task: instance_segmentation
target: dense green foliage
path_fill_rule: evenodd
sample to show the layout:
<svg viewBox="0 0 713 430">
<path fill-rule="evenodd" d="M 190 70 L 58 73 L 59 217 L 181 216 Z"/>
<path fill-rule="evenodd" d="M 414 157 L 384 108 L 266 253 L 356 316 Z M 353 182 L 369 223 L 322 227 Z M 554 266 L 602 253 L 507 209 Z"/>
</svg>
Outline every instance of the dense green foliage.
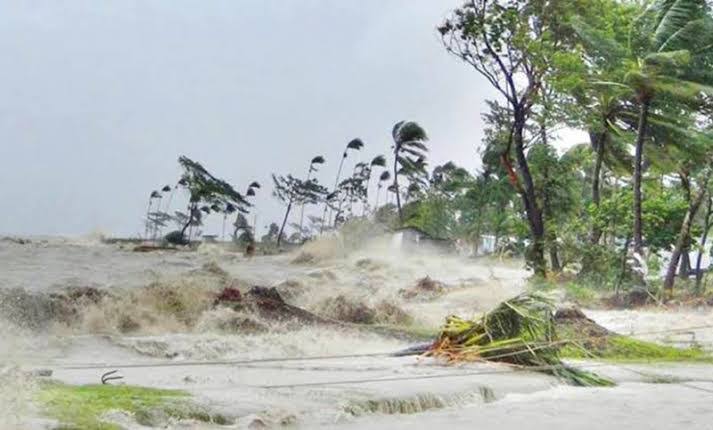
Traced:
<svg viewBox="0 0 713 430">
<path fill-rule="evenodd" d="M 436 238 L 453 240 L 461 250 L 477 255 L 484 252 L 522 256 L 537 277 L 577 276 L 580 283 L 618 291 L 623 287 L 662 284 L 670 295 L 677 272 L 684 278 L 695 272 L 697 293 L 706 289 L 700 266 L 713 213 L 709 189 L 713 157 L 713 16 L 710 3 L 703 0 L 654 0 L 643 2 L 620 0 L 467 0 L 436 27 L 446 51 L 473 71 L 494 90 L 495 98 L 487 102 L 482 140 L 477 146 L 481 167 L 472 173 L 451 162 L 429 168 L 426 129 L 415 121 L 400 121 L 391 128 L 391 145 L 369 161 L 351 163 L 350 155 L 363 151 L 367 145 L 357 137 L 340 147 L 339 166 L 333 189 L 327 190 L 312 176 L 326 159 L 320 155 L 310 159 L 306 179 L 273 174 L 273 195 L 287 207 L 279 228 L 266 236 L 266 240 L 300 242 L 346 224 L 349 219 L 371 218 L 390 227 L 414 226 Z M 244 197 L 194 161 L 181 157 L 184 174 L 178 186 L 189 190 L 189 212 L 174 216 L 184 230 L 200 225 L 202 217 L 214 212 L 245 214 L 250 206 L 246 198 L 255 194 L 252 185 Z M 174 192 L 169 185 L 151 194 L 148 218 L 156 201 L 160 209 L 163 192 Z M 285 230 L 293 205 L 300 206 L 299 221 L 291 224 L 295 231 L 289 234 Z M 322 216 L 305 215 L 305 205 L 323 205 Z M 235 226 L 244 230 L 243 241 L 252 241 L 251 229 L 237 218 Z M 168 218 L 156 216 L 156 223 L 164 223 Z"/>
<path fill-rule="evenodd" d="M 534 0 L 483 1 L 469 0 L 438 27 L 446 50 L 480 74 L 501 95 L 483 116 L 487 127 L 481 147 L 482 169 L 477 175 L 434 181 L 419 201 L 410 203 L 405 221 L 434 235 L 471 241 L 477 249 L 485 234 L 494 237 L 497 251 L 522 252 L 536 274 L 570 272 L 606 288 L 648 283 L 657 278 L 663 256 L 672 253 L 664 286 L 670 290 L 679 261 L 684 278 L 692 270 L 688 253 L 697 248 L 695 241 L 709 226 L 701 227 L 710 216 L 700 211 L 707 194 L 713 156 L 713 15 L 705 0 L 654 1 L 643 4 L 613 0 L 550 2 Z M 556 140 L 560 128 L 585 130 L 589 143 Z M 435 168 L 431 178 L 437 178 L 440 170 L 449 165 Z"/>
</svg>

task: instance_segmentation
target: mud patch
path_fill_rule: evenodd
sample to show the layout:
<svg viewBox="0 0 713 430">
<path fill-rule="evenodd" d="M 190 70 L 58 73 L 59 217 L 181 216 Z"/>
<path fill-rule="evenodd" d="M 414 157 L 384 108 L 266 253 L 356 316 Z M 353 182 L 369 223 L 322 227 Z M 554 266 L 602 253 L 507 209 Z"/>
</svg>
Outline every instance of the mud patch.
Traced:
<svg viewBox="0 0 713 430">
<path fill-rule="evenodd" d="M 371 324 L 375 322 L 376 318 L 376 312 L 365 304 L 355 300 L 347 298 L 343 295 L 329 298 L 322 301 L 317 308 L 319 314 L 332 319 L 344 322 L 363 324 Z"/>
<path fill-rule="evenodd" d="M 419 279 L 413 287 L 406 289 L 402 289 L 398 292 L 401 297 L 408 300 L 433 300 L 443 295 L 446 291 L 446 285 L 439 281 L 431 279 L 428 275 L 426 277 Z"/>
<path fill-rule="evenodd" d="M 555 325 L 558 336 L 562 339 L 575 341 L 588 350 L 596 352 L 600 350 L 606 345 L 608 337 L 614 334 L 588 317 L 578 308 L 571 307 L 558 309 L 554 315 Z"/>
<path fill-rule="evenodd" d="M 554 316 L 557 337 L 567 342 L 560 351 L 563 357 L 589 359 L 595 358 L 622 361 L 656 361 L 713 362 L 713 357 L 699 347 L 678 348 L 640 340 L 610 331 L 588 318 L 580 310 L 573 308 L 559 309 Z"/>
<path fill-rule="evenodd" d="M 347 323 L 364 324 L 375 324 L 406 325 L 410 324 L 413 320 L 410 315 L 400 308 L 392 303 L 385 301 L 381 301 L 372 307 L 358 300 L 349 298 L 343 295 L 328 298 L 319 303 L 317 307 L 317 313 L 327 318 Z"/>
</svg>

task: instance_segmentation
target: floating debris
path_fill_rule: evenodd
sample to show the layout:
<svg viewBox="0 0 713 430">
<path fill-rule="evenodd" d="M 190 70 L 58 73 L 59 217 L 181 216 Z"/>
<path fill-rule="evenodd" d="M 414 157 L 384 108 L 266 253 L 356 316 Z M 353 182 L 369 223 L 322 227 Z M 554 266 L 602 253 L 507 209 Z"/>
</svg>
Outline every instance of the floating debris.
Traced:
<svg viewBox="0 0 713 430">
<path fill-rule="evenodd" d="M 496 361 L 526 367 L 553 375 L 574 385 L 583 386 L 610 386 L 614 383 L 593 373 L 580 370 L 564 364 L 559 358 L 559 349 L 564 343 L 556 337 L 552 302 L 544 296 L 536 294 L 522 294 L 504 302 L 477 320 L 466 320 L 456 316 L 449 316 L 440 335 L 427 351 L 426 355 L 445 359 L 451 363 L 469 361 Z"/>
</svg>

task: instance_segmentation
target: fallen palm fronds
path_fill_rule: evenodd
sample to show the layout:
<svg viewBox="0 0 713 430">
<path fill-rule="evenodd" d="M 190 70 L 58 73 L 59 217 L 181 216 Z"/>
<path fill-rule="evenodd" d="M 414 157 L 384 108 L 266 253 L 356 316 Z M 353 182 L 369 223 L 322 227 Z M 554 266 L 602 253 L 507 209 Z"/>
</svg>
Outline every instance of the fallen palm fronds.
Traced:
<svg viewBox="0 0 713 430">
<path fill-rule="evenodd" d="M 540 294 L 522 294 L 504 302 L 477 320 L 467 320 L 454 316 L 449 316 L 440 335 L 425 355 L 447 359 L 448 362 L 479 361 L 495 361 L 532 368 L 558 377 L 574 385 L 587 386 L 611 386 L 612 382 L 593 373 L 577 369 L 566 365 L 560 360 L 559 349 L 565 342 L 557 340 L 553 315 L 554 306 L 550 300 Z"/>
</svg>

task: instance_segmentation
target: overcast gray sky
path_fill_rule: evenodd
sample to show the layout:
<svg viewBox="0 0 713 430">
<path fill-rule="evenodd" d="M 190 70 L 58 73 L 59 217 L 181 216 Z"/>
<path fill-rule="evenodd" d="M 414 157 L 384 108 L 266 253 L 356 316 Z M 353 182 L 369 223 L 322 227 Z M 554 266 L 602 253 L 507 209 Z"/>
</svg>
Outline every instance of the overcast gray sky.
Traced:
<svg viewBox="0 0 713 430">
<path fill-rule="evenodd" d="M 430 133 L 430 166 L 452 160 L 472 170 L 478 166 L 476 149 L 481 137 L 481 109 L 493 93 L 482 78 L 443 50 L 434 28 L 460 0 L 192 0 L 97 1 L 93 0 L 0 1 L 0 159 L 4 160 L 0 169 L 0 234 L 83 234 L 98 230 L 115 235 L 132 235 L 142 232 L 141 219 L 151 190 L 176 181 L 180 174 L 176 159 L 184 153 L 241 189 L 254 179 L 266 185 L 255 200 L 259 228 L 281 217 L 281 207 L 270 195 L 270 172 L 304 174 L 310 157 L 323 154 L 328 161 L 318 175 L 327 185 L 333 182 L 342 148 L 350 138 L 360 137 L 367 143 L 359 157 L 366 159 L 389 150 L 391 125 L 402 119 L 418 120 Z M 217 223 L 207 226 L 206 233 L 217 233 Z"/>
</svg>

